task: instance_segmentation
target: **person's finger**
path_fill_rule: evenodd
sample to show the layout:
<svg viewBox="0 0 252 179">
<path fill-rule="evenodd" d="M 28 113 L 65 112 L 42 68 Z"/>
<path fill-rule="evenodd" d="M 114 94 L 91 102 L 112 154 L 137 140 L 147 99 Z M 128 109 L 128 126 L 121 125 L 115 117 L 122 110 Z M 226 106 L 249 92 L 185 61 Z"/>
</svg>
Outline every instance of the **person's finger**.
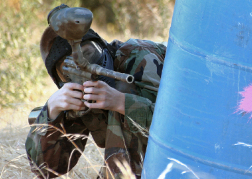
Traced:
<svg viewBox="0 0 252 179">
<path fill-rule="evenodd" d="M 75 98 L 69 98 L 68 103 L 73 104 L 78 106 L 82 106 L 83 102 L 79 99 Z"/>
<path fill-rule="evenodd" d="M 73 90 L 75 89 L 76 90 L 81 90 L 82 91 L 83 90 L 83 86 L 77 83 L 65 83 L 63 87 Z"/>
<path fill-rule="evenodd" d="M 97 81 L 87 81 L 83 83 L 83 87 L 85 88 L 86 87 L 93 87 L 97 85 Z"/>
<path fill-rule="evenodd" d="M 66 90 L 62 90 L 60 94 L 58 95 L 63 98 L 63 97 L 68 98 L 68 97 L 71 98 L 75 98 L 82 99 L 83 95 L 83 92 L 81 91 L 74 91 L 76 90 L 73 91 L 68 89 Z"/>
<path fill-rule="evenodd" d="M 87 100 L 96 101 L 105 101 L 105 96 L 103 95 L 87 94 L 86 93 L 83 97 L 83 99 Z"/>
<path fill-rule="evenodd" d="M 105 109 L 104 106 L 105 106 L 103 102 L 99 103 L 90 103 L 87 101 L 84 102 L 85 106 L 86 106 L 91 109 Z"/>
<path fill-rule="evenodd" d="M 86 87 L 95 87 L 100 88 L 106 85 L 106 83 L 102 81 L 98 81 L 100 80 L 96 81 L 87 81 L 83 83 L 83 86 Z"/>
<path fill-rule="evenodd" d="M 81 91 L 70 91 L 69 94 L 71 97 L 81 99 L 83 98 L 83 92 Z"/>
<path fill-rule="evenodd" d="M 83 103 L 80 99 L 68 97 L 67 96 L 63 96 L 62 99 L 61 106 L 66 109 L 68 109 L 70 105 L 82 106 Z"/>
<path fill-rule="evenodd" d="M 97 94 L 99 94 L 101 92 L 100 88 L 91 87 L 88 87 L 84 88 L 84 93 Z"/>
<path fill-rule="evenodd" d="M 63 86 L 64 87 L 60 89 L 61 93 L 61 95 L 63 95 L 70 96 L 70 97 L 82 99 L 83 94 L 82 89 L 83 91 L 83 86 L 76 83 L 68 83 L 70 84 L 66 84 Z"/>
</svg>

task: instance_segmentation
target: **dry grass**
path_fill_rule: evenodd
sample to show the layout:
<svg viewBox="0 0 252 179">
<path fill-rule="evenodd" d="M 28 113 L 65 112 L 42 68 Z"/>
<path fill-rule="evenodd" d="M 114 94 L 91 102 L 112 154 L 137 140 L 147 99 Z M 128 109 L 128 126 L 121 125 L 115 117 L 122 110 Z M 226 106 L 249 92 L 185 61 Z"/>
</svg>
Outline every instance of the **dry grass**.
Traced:
<svg viewBox="0 0 252 179">
<path fill-rule="evenodd" d="M 30 168 L 29 163 L 26 157 L 25 144 L 26 137 L 28 133 L 30 128 L 28 124 L 28 116 L 31 110 L 35 107 L 44 105 L 46 101 L 57 89 L 52 80 L 48 78 L 48 84 L 43 88 L 43 93 L 37 101 L 32 101 L 20 104 L 19 103 L 15 104 L 14 108 L 10 109 L 0 109 L 1 116 L 0 117 L 0 179 L 4 179 L 8 178 L 12 179 L 19 179 L 36 178 L 36 176 L 31 172 Z M 104 150 L 99 149 L 89 140 L 85 150 L 83 154 L 86 157 L 81 157 L 78 163 L 70 173 L 66 175 L 59 178 L 88 178 L 92 179 L 99 175 L 95 172 L 98 171 L 103 164 L 103 156 Z M 92 28 L 98 32 L 103 38 L 110 42 L 114 39 L 118 39 L 124 41 L 131 37 L 134 38 L 131 33 L 128 33 L 115 36 L 111 36 L 99 29 L 96 23 L 92 24 Z M 31 42 L 38 43 L 43 30 L 40 28 L 34 28 L 32 36 L 29 36 Z M 125 172 L 125 178 L 134 178 L 128 166 L 122 161 L 118 161 L 118 163 Z M 14 6 L 14 10 L 18 11 L 20 7 L 19 0 L 12 0 L 7 2 Z M 164 41 L 152 36 L 149 40 L 158 41 Z M 40 16 L 44 19 L 44 13 Z"/>
<path fill-rule="evenodd" d="M 25 141 L 30 128 L 28 124 L 28 116 L 31 110 L 35 107 L 43 105 L 46 101 L 57 89 L 53 83 L 49 78 L 48 83 L 43 95 L 39 97 L 39 101 L 20 104 L 16 104 L 15 108 L 3 109 L 0 110 L 1 115 L 0 120 L 0 179 L 17 179 L 38 178 L 31 172 L 29 162 L 26 156 L 25 145 Z M 72 171 L 65 175 L 57 178 L 77 179 L 82 178 L 88 179 L 92 179 L 96 178 L 101 167 L 103 167 L 104 161 L 103 159 L 104 155 L 104 149 L 98 148 L 93 141 L 92 137 L 90 135 L 85 149 L 79 161 Z M 135 179 L 134 174 L 132 173 L 128 164 L 122 161 L 117 161 L 117 163 L 124 175 L 123 179 Z"/>
<path fill-rule="evenodd" d="M 38 101 L 24 104 L 16 104 L 15 109 L 4 109 L 0 110 L 1 113 L 0 122 L 0 179 L 12 178 L 18 179 L 37 178 L 33 173 L 31 173 L 29 163 L 26 156 L 25 145 L 25 140 L 30 128 L 27 121 L 29 113 L 34 107 L 39 106 L 44 104 L 51 94 L 57 90 L 53 83 L 49 83 L 47 89 L 44 94 Z M 91 179 L 96 178 L 97 174 L 94 170 L 98 171 L 103 164 L 103 149 L 99 149 L 93 144 L 91 140 L 89 140 L 85 150 L 83 154 L 86 157 L 81 157 L 76 167 L 67 175 L 63 176 L 59 178 L 89 178 Z"/>
<path fill-rule="evenodd" d="M 32 109 L 38 106 L 43 106 L 47 100 L 57 89 L 55 85 L 48 76 L 48 84 L 43 87 L 42 95 L 38 98 L 30 98 L 30 101 L 23 103 L 17 103 L 13 104 L 13 108 L 7 108 L 0 109 L 1 116 L 0 117 L 0 179 L 4 179 L 8 178 L 12 179 L 19 179 L 36 178 L 36 176 L 31 172 L 30 167 L 28 160 L 26 156 L 25 145 L 25 141 L 30 128 L 28 124 L 28 115 Z M 88 140 L 85 150 L 77 165 L 67 175 L 58 178 L 83 178 L 92 179 L 98 176 L 97 172 L 103 164 L 103 157 L 104 149 L 98 149 L 92 140 Z M 109 42 L 115 39 L 125 40 L 125 37 L 122 36 L 112 37 L 101 31 L 100 35 Z M 41 32 L 35 29 L 37 37 L 33 41 L 37 41 L 40 36 Z M 31 95 L 29 95 L 33 97 L 36 91 L 30 91 Z M 94 23 L 93 28 L 99 32 L 97 27 Z"/>
</svg>

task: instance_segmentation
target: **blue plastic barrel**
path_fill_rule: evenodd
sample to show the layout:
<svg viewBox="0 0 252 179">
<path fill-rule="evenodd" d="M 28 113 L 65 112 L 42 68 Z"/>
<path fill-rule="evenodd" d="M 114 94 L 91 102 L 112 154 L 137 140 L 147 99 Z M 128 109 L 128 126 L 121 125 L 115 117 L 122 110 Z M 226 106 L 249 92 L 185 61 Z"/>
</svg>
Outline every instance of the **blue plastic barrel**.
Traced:
<svg viewBox="0 0 252 179">
<path fill-rule="evenodd" d="M 243 99 L 242 92 L 252 84 L 252 1 L 248 0 L 176 0 L 172 22 L 169 34 L 168 46 L 152 124 L 150 130 L 149 140 L 142 173 L 142 179 L 161 179 L 165 178 L 178 179 L 192 179 L 196 178 L 209 179 L 237 179 L 252 178 L 252 126 L 251 111 L 239 111 L 239 106 Z"/>
</svg>

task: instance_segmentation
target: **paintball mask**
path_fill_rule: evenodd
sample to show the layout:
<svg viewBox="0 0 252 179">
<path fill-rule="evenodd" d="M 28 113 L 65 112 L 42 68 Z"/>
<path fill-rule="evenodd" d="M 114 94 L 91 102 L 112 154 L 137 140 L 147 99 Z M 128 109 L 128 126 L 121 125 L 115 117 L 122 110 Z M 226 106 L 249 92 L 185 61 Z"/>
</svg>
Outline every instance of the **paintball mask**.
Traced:
<svg viewBox="0 0 252 179">
<path fill-rule="evenodd" d="M 116 86 L 115 85 L 115 82 L 113 78 L 106 77 L 101 75 L 97 77 L 92 76 L 90 73 L 86 73 L 86 72 L 79 69 L 78 68 L 74 61 L 73 62 L 72 56 L 64 56 L 62 59 L 57 62 L 56 67 L 57 74 L 61 82 L 75 82 L 81 84 L 82 84 L 86 81 L 91 79 L 94 80 L 101 80 L 105 82 L 112 87 Z M 89 62 L 91 64 L 97 64 L 103 67 L 110 70 L 114 70 L 113 65 L 113 59 L 109 52 L 107 48 L 103 48 L 99 43 L 91 40 L 86 40 L 81 42 L 80 46 L 83 54 L 83 58 Z"/>
<path fill-rule="evenodd" d="M 52 28 L 48 27 L 44 32 L 41 39 L 40 44 L 40 49 L 41 55 L 47 69 L 48 73 L 52 78 L 55 83 L 60 89 L 64 82 L 70 82 L 66 75 L 64 76 L 62 68 L 65 66 L 65 68 L 71 67 L 73 68 L 77 66 L 74 62 L 69 65 L 70 61 L 66 59 L 71 59 L 72 50 L 71 46 L 66 39 L 64 39 L 56 34 Z M 113 59 L 115 55 L 116 49 L 104 40 L 95 32 L 90 28 L 87 33 L 83 37 L 81 43 L 82 51 L 84 58 L 88 59 L 91 64 L 97 64 L 103 67 L 108 69 L 113 70 Z M 98 79 L 103 81 L 113 87 L 114 85 L 114 79 L 100 75 Z M 84 79 L 78 83 L 82 84 L 84 80 L 87 81 L 87 79 Z M 64 66 L 64 61 L 68 63 Z M 90 76 L 86 77 L 90 80 Z"/>
<path fill-rule="evenodd" d="M 110 51 L 106 48 L 103 48 L 98 42 L 86 40 L 80 44 L 82 49 L 83 55 L 83 57 L 87 59 L 88 60 L 90 64 L 97 64 L 104 68 L 111 70 L 114 70 L 113 63 L 113 58 L 109 52 Z M 115 87 L 115 83 L 113 78 L 105 77 L 107 76 L 100 75 L 97 80 L 101 80 L 105 82 L 112 87 Z"/>
<path fill-rule="evenodd" d="M 113 71 L 113 60 L 115 56 L 116 49 L 104 40 L 96 33 L 90 28 L 93 16 L 91 11 L 87 9 L 83 8 L 70 8 L 66 5 L 62 4 L 51 11 L 48 15 L 48 21 L 49 27 L 54 33 L 54 38 L 56 39 L 53 44 L 49 53 L 45 53 L 48 55 L 42 55 L 49 73 L 53 78 L 56 84 L 60 87 L 59 83 L 60 79 L 55 68 L 56 63 L 63 58 L 67 58 L 64 61 L 65 70 L 71 69 L 67 71 L 62 70 L 66 77 L 69 72 L 73 72 L 73 77 L 77 76 L 81 74 L 81 78 L 86 79 L 98 80 L 99 79 L 104 81 L 110 85 L 110 86 L 114 86 L 114 79 L 120 80 L 128 83 L 132 83 L 134 81 L 134 77 L 131 75 L 121 73 Z M 90 54 L 85 54 L 86 58 L 83 57 L 83 52 L 81 51 L 86 51 L 84 47 L 86 45 L 92 49 Z M 73 82 L 77 82 L 81 84 L 83 82 L 72 80 L 74 78 L 69 78 Z M 81 42 L 84 49 L 85 50 L 81 50 Z M 44 34 L 41 40 L 43 41 Z M 44 49 L 50 49 L 48 47 Z M 87 50 L 88 53 L 91 50 Z M 70 56 L 68 55 L 73 54 Z"/>
</svg>

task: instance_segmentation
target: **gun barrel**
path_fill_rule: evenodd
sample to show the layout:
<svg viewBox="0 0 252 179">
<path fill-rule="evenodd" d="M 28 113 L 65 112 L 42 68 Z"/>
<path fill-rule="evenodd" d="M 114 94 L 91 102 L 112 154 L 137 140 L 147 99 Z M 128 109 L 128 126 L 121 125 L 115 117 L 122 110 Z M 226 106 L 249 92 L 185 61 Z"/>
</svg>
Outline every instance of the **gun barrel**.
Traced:
<svg viewBox="0 0 252 179">
<path fill-rule="evenodd" d="M 134 76 L 128 74 L 112 71 L 114 70 L 109 70 L 102 67 L 96 64 L 88 64 L 85 68 L 86 70 L 92 74 L 102 75 L 105 76 L 116 79 L 117 80 L 123 81 L 129 83 L 133 83 L 134 81 Z"/>
<path fill-rule="evenodd" d="M 63 66 L 62 68 L 64 75 L 71 74 L 81 77 L 87 79 L 91 79 L 91 73 L 88 73 L 84 71 L 78 70 L 73 69 L 75 68 Z"/>
<path fill-rule="evenodd" d="M 96 64 L 89 64 L 85 66 L 84 67 L 80 65 L 79 67 L 81 68 L 77 69 L 78 67 L 74 61 L 74 58 L 70 56 L 68 56 L 64 61 L 64 65 L 62 68 L 64 76 L 65 75 L 69 75 L 69 76 L 72 80 L 76 81 L 76 79 L 75 80 L 71 78 L 79 78 L 78 77 L 78 76 L 84 79 L 91 79 L 91 74 L 97 75 L 101 75 L 116 79 L 122 81 L 129 83 L 133 83 L 134 81 L 134 76 L 128 74 L 112 71 L 114 70 L 109 70 L 100 66 Z M 70 76 L 73 74 L 75 76 Z"/>
</svg>

